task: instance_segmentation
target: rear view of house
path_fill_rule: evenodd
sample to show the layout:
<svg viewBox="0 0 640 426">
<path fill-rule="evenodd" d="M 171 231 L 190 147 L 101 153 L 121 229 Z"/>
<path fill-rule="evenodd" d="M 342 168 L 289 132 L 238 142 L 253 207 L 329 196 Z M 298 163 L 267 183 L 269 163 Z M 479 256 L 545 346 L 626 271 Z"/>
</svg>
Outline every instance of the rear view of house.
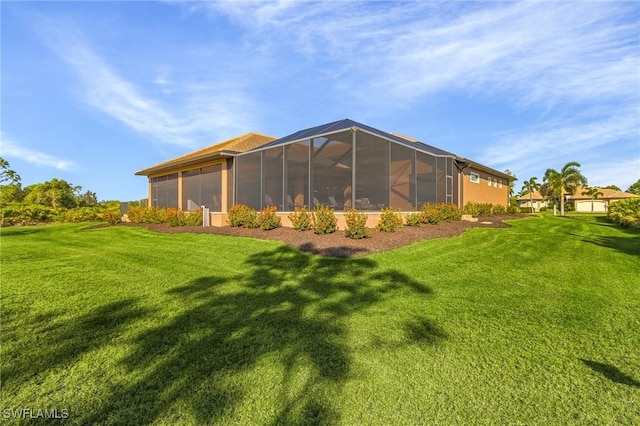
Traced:
<svg viewBox="0 0 640 426">
<path fill-rule="evenodd" d="M 382 131 L 351 120 L 346 119 L 299 131 L 279 139 L 263 135 L 250 133 L 136 172 L 149 178 L 149 202 L 151 207 L 176 207 L 187 211 L 206 205 L 213 213 L 213 224 L 221 225 L 225 223 L 225 213 L 233 204 L 244 204 L 256 209 L 275 205 L 280 212 L 289 212 L 303 206 L 309 209 L 321 204 L 332 207 L 338 213 L 354 208 L 362 211 L 377 212 L 387 207 L 406 212 L 418 209 L 425 203 L 447 203 L 462 206 L 470 201 L 508 206 L 509 184 L 515 177 L 413 139 Z"/>
</svg>

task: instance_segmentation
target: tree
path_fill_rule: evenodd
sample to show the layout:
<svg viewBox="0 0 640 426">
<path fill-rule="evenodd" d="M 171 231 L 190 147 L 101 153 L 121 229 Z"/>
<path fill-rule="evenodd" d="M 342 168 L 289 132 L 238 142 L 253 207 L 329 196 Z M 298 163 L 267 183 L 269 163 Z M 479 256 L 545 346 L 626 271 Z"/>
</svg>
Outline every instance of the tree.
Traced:
<svg viewBox="0 0 640 426">
<path fill-rule="evenodd" d="M 602 196 L 603 194 L 599 189 L 598 187 L 587 187 L 586 190 L 582 192 L 582 195 L 586 195 L 590 196 L 592 201 L 591 206 L 591 210 L 593 213 L 594 207 L 593 200 L 594 200 L 599 197 L 597 196 Z"/>
<path fill-rule="evenodd" d="M 638 195 L 640 195 L 640 179 L 634 183 L 635 184 L 630 185 L 626 192 Z"/>
<path fill-rule="evenodd" d="M 16 184 L 20 183 L 21 179 L 20 177 L 14 170 L 10 169 L 10 165 L 8 161 L 1 157 L 0 158 L 0 183 L 6 182 L 10 182 L 10 184 Z"/>
<path fill-rule="evenodd" d="M 605 186 L 604 189 L 611 189 L 617 191 L 621 191 L 621 188 L 617 187 L 619 186 L 613 185 L 607 185 L 609 186 Z"/>
<path fill-rule="evenodd" d="M 533 193 L 540 190 L 541 186 L 537 181 L 536 183 L 537 177 L 531 177 L 530 179 L 523 182 L 523 186 L 521 190 L 522 194 L 529 193 L 531 212 L 533 212 L 534 211 L 533 206 Z"/>
<path fill-rule="evenodd" d="M 47 182 L 30 185 L 24 189 L 25 193 L 24 201 L 28 204 L 37 204 L 55 208 L 63 207 L 66 208 L 73 208 L 77 206 L 77 194 L 81 190 L 81 186 L 74 186 L 64 180 L 54 178 Z"/>
<path fill-rule="evenodd" d="M 545 172 L 544 181 L 548 186 L 548 191 L 560 199 L 561 216 L 564 216 L 565 195 L 574 193 L 577 186 L 580 185 L 587 186 L 587 179 L 582 174 L 578 168 L 582 166 L 577 162 L 567 162 L 559 172 L 553 169 L 549 169 Z"/>
</svg>

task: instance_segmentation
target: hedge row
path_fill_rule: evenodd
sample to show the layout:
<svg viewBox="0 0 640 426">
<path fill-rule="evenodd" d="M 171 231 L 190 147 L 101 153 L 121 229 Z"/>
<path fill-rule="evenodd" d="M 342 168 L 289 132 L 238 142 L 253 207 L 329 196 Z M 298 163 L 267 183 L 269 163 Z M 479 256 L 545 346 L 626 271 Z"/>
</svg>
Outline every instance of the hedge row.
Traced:
<svg viewBox="0 0 640 426">
<path fill-rule="evenodd" d="M 116 202 L 109 202 L 104 205 L 92 207 L 62 208 L 56 208 L 35 204 L 31 204 L 13 203 L 5 206 L 0 209 L 0 226 L 14 226 L 35 225 L 45 223 L 68 223 L 91 222 L 106 221 L 113 224 L 118 223 L 121 217 L 120 212 L 120 203 Z"/>
<path fill-rule="evenodd" d="M 202 210 L 195 210 L 188 213 L 176 208 L 156 208 L 130 207 L 127 213 L 128 220 L 132 223 L 152 223 L 156 224 L 165 223 L 173 227 L 182 226 L 197 226 L 202 225 L 203 221 Z"/>
<path fill-rule="evenodd" d="M 304 206 L 287 215 L 294 229 L 298 231 L 312 230 L 317 234 L 328 234 L 338 231 L 337 218 L 333 209 L 325 206 L 318 206 L 312 211 L 308 211 Z M 275 207 L 266 208 L 260 213 L 245 205 L 234 205 L 229 211 L 227 219 L 229 226 L 236 227 L 256 228 L 261 227 L 266 230 L 280 226 L 280 220 L 275 213 Z M 406 226 L 419 226 L 423 224 L 436 224 L 444 221 L 461 220 L 462 213 L 457 206 L 448 204 L 425 204 L 420 211 L 414 212 L 407 215 Z M 352 209 L 345 212 L 345 218 L 346 224 L 345 235 L 350 238 L 357 239 L 369 237 L 369 231 L 366 225 L 368 214 Z M 392 209 L 383 209 L 376 229 L 381 232 L 393 232 L 405 224 L 400 213 Z"/>
</svg>

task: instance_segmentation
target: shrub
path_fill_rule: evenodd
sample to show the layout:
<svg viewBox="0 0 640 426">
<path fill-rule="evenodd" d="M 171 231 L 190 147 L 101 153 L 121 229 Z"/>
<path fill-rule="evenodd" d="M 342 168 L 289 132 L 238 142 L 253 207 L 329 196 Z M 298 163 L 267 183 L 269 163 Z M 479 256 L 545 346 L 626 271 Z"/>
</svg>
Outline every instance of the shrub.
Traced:
<svg viewBox="0 0 640 426">
<path fill-rule="evenodd" d="M 530 207 L 524 207 L 520 208 L 521 213 L 534 213 L 534 208 Z"/>
<path fill-rule="evenodd" d="M 436 207 L 440 214 L 441 219 L 446 222 L 454 221 L 456 220 L 460 220 L 462 216 L 462 213 L 458 206 L 453 204 L 438 204 Z"/>
<path fill-rule="evenodd" d="M 521 213 L 521 208 L 518 206 L 510 206 L 507 211 L 510 214 L 517 214 Z"/>
<path fill-rule="evenodd" d="M 422 223 L 422 216 L 420 212 L 411 212 L 413 213 L 409 213 L 406 217 L 406 225 L 409 226 L 417 227 L 421 225 Z"/>
<path fill-rule="evenodd" d="M 21 225 L 29 225 L 52 221 L 57 217 L 57 211 L 49 207 L 35 204 L 30 205 L 16 204 L 10 204 L 0 209 L 0 221 L 1 226 Z"/>
<path fill-rule="evenodd" d="M 506 208 L 503 206 L 499 204 L 493 206 L 491 212 L 494 215 L 501 215 L 506 213 Z"/>
<path fill-rule="evenodd" d="M 610 203 L 607 215 L 608 220 L 624 227 L 640 228 L 640 198 L 631 198 Z"/>
<path fill-rule="evenodd" d="M 421 222 L 425 224 L 436 224 L 443 220 L 442 216 L 440 211 L 435 204 L 425 203 L 422 207 L 420 211 Z"/>
<path fill-rule="evenodd" d="M 382 210 L 379 222 L 376 226 L 376 230 L 384 232 L 393 232 L 403 226 L 403 222 L 401 214 L 397 212 L 390 208 L 386 208 Z"/>
<path fill-rule="evenodd" d="M 184 221 L 186 226 L 201 226 L 203 222 L 203 216 L 202 211 L 201 209 L 197 209 L 186 213 Z"/>
<path fill-rule="evenodd" d="M 493 205 L 489 203 L 468 202 L 463 209 L 463 213 L 472 215 L 473 217 L 484 216 L 488 216 L 492 214 Z"/>
<path fill-rule="evenodd" d="M 312 214 L 305 208 L 307 207 L 302 206 L 297 210 L 289 214 L 288 217 L 292 224 L 293 228 L 297 231 L 306 231 L 312 229 Z"/>
<path fill-rule="evenodd" d="M 234 227 L 238 227 L 243 226 L 247 228 L 255 228 L 259 227 L 258 219 L 258 215 L 256 211 L 250 207 L 240 204 L 238 204 L 231 207 L 228 212 L 228 222 L 229 226 Z"/>
<path fill-rule="evenodd" d="M 545 212 L 549 209 L 545 206 L 543 207 L 542 207 L 538 210 L 541 212 Z"/>
<path fill-rule="evenodd" d="M 127 214 L 129 220 L 133 223 L 166 223 L 165 216 L 166 216 L 165 209 L 154 208 L 138 207 L 130 207 Z"/>
<path fill-rule="evenodd" d="M 346 236 L 353 239 L 360 239 L 368 237 L 368 230 L 366 227 L 367 215 L 355 209 L 350 209 L 345 215 L 346 226 L 345 233 Z"/>
<path fill-rule="evenodd" d="M 271 230 L 281 226 L 281 221 L 280 217 L 276 215 L 277 206 L 266 206 L 260 213 L 258 218 L 258 222 L 260 226 L 263 230 Z"/>
<path fill-rule="evenodd" d="M 121 212 L 119 208 L 108 208 L 103 211 L 100 215 L 101 219 L 108 222 L 109 224 L 114 225 L 120 222 L 121 218 Z"/>
<path fill-rule="evenodd" d="M 338 230 L 337 219 L 333 210 L 323 205 L 315 206 L 314 212 L 312 213 L 313 219 L 313 225 L 314 233 L 319 234 L 327 234 L 332 233 Z"/>
</svg>

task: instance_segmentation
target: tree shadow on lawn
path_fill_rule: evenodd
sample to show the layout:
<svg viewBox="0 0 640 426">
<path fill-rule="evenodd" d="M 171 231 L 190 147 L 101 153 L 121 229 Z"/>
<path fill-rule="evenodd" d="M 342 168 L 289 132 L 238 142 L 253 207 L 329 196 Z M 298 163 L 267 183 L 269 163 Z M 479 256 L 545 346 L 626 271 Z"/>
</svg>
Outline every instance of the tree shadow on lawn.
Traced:
<svg viewBox="0 0 640 426">
<path fill-rule="evenodd" d="M 55 321 L 63 312 L 50 312 L 34 316 L 29 322 L 17 325 L 21 330 L 21 334 L 25 335 L 24 330 L 28 331 L 25 340 L 3 352 L 2 373 L 3 385 L 12 387 L 35 381 L 42 380 L 42 375 L 56 368 L 74 363 L 85 353 L 106 345 L 119 334 L 124 325 L 144 316 L 148 312 L 135 306 L 135 299 L 127 299 L 104 305 L 71 321 Z M 11 330 L 14 312 L 5 310 L 3 314 L 3 339 L 12 339 L 12 332 L 7 333 L 7 328 Z"/>
<path fill-rule="evenodd" d="M 568 234 L 574 236 L 581 238 L 582 241 L 611 249 L 622 253 L 640 257 L 640 229 L 637 233 L 638 238 L 623 237 L 615 236 L 596 236 L 589 238 L 573 233 Z"/>
<path fill-rule="evenodd" d="M 265 422 L 293 424 L 325 424 L 340 421 L 339 409 L 333 405 L 351 374 L 352 360 L 347 319 L 395 296 L 432 297 L 432 289 L 395 270 L 379 270 L 375 261 L 366 258 L 338 259 L 313 257 L 284 245 L 274 249 L 250 255 L 246 260 L 247 271 L 232 278 L 202 277 L 167 291 L 168 296 L 179 298 L 188 307 L 168 322 L 143 332 L 133 342 L 134 350 L 122 363 L 137 379 L 128 385 L 112 389 L 109 399 L 95 405 L 101 408 L 86 415 L 84 423 L 151 423 L 160 419 L 172 422 L 194 421 L 199 424 L 219 421 L 224 414 L 241 423 Z M 410 318 L 406 322 L 406 344 L 429 344 L 447 337 L 445 331 L 423 319 Z M 254 386 L 269 386 L 264 401 L 251 401 L 260 393 Z M 255 374 L 268 374 L 268 378 L 255 378 Z M 232 412 L 242 405 L 242 415 Z M 179 417 L 176 407 L 187 417 Z M 256 407 L 254 413 L 246 407 Z"/>
<path fill-rule="evenodd" d="M 612 365 L 584 359 L 581 358 L 580 361 L 594 371 L 601 374 L 611 381 L 629 386 L 636 387 L 640 388 L 640 381 L 637 380 L 623 372 L 616 367 Z"/>
</svg>

